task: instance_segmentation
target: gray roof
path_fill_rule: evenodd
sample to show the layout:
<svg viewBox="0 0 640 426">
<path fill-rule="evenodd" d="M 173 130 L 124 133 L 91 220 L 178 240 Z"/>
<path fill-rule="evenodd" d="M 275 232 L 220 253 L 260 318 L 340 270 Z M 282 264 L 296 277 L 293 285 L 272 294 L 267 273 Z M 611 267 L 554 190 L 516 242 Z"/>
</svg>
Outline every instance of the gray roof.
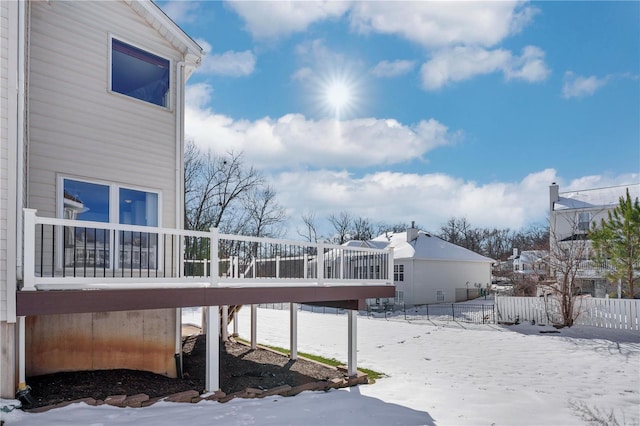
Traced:
<svg viewBox="0 0 640 426">
<path fill-rule="evenodd" d="M 640 184 L 623 185 L 611 187 L 591 189 L 559 193 L 559 200 L 554 203 L 554 210 L 599 208 L 606 207 L 614 207 L 619 204 L 619 198 L 626 195 L 627 188 L 632 199 L 640 198 Z"/>
</svg>

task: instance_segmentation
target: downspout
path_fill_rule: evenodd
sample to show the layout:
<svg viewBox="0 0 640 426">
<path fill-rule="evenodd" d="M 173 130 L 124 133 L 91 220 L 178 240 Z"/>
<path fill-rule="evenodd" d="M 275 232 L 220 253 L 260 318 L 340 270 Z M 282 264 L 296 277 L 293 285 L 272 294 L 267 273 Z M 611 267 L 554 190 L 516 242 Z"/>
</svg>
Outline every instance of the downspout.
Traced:
<svg viewBox="0 0 640 426">
<path fill-rule="evenodd" d="M 16 226 L 15 230 L 16 234 L 16 276 L 18 281 L 22 281 L 23 277 L 23 243 L 22 239 L 23 227 L 22 209 L 24 206 L 24 187 L 25 163 L 24 159 L 25 127 L 25 114 L 26 110 L 25 93 L 25 61 L 26 29 L 26 2 L 19 1 L 18 4 L 18 59 L 17 63 L 18 71 L 18 75 L 17 88 L 18 92 L 17 101 L 17 148 L 16 155 L 17 159 L 16 178 Z"/>
<path fill-rule="evenodd" d="M 16 249 L 15 255 L 16 269 L 16 280 L 23 280 L 23 222 L 22 209 L 24 202 L 24 178 L 25 166 L 24 162 L 25 118 L 26 109 L 25 94 L 26 37 L 28 28 L 27 21 L 26 5 L 31 3 L 20 1 L 18 5 L 18 56 L 17 65 L 18 69 L 17 90 L 17 102 L 16 179 L 16 210 L 15 215 L 16 225 L 15 229 Z M 18 358 L 18 386 L 16 397 L 28 407 L 35 405 L 35 400 L 30 393 L 31 389 L 26 383 L 26 317 L 20 315 L 17 319 L 17 327 L 16 334 Z M 15 303 L 15 294 L 12 302 Z"/>
<path fill-rule="evenodd" d="M 176 229 L 183 229 L 184 199 L 183 162 L 184 153 L 183 142 L 183 124 L 184 98 L 182 90 L 185 83 L 184 75 L 185 61 L 179 61 L 176 67 L 176 91 L 175 112 L 176 116 L 175 133 L 176 160 L 175 169 L 175 193 L 176 200 L 175 223 Z M 177 377 L 183 378 L 182 363 L 182 309 L 178 307 L 175 310 L 176 325 L 175 336 L 175 346 L 174 355 L 176 366 Z M 178 259 L 182 259 L 181 251 Z"/>
</svg>

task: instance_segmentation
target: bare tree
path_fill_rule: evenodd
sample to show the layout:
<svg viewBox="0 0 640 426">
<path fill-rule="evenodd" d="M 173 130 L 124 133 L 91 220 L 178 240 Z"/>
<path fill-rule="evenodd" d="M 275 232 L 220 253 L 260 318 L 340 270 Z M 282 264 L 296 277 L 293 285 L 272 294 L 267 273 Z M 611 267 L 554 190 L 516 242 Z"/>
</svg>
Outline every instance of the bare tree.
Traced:
<svg viewBox="0 0 640 426">
<path fill-rule="evenodd" d="M 368 218 L 364 217 L 355 217 L 352 222 L 353 226 L 352 239 L 357 240 L 364 241 L 371 240 L 374 236 L 374 225 L 370 222 Z"/>
<path fill-rule="evenodd" d="M 315 213 L 303 213 L 301 217 L 303 223 L 304 229 L 303 231 L 298 230 L 297 233 L 307 241 L 314 243 L 318 242 L 318 237 L 316 219 Z"/>
<path fill-rule="evenodd" d="M 246 219 L 245 221 L 247 228 L 243 234 L 259 237 L 281 237 L 283 233 L 282 225 L 286 218 L 286 214 L 284 208 L 277 202 L 275 191 L 269 186 L 259 188 L 255 188 L 244 197 L 244 206 L 246 213 Z"/>
<path fill-rule="evenodd" d="M 565 326 L 572 326 L 580 313 L 580 307 L 577 303 L 577 296 L 580 291 L 578 279 L 578 273 L 581 268 L 581 263 L 587 258 L 589 243 L 585 233 L 580 231 L 576 218 L 564 217 L 565 224 L 563 233 L 553 223 L 550 227 L 550 255 L 549 260 L 550 274 L 555 279 L 555 283 L 546 287 L 545 291 L 551 295 L 553 302 L 557 304 L 560 316 L 561 324 Z"/>
<path fill-rule="evenodd" d="M 338 244 L 343 244 L 348 241 L 351 235 L 351 230 L 353 219 L 351 215 L 345 211 L 341 211 L 338 215 L 332 214 L 328 217 L 328 221 L 330 222 L 333 227 L 335 232 L 333 238 L 331 238 L 332 242 Z"/>
<path fill-rule="evenodd" d="M 222 156 L 216 156 L 210 152 L 204 153 L 197 147 L 193 141 L 188 141 L 185 148 L 185 225 L 187 229 L 200 230 L 207 230 L 211 227 L 220 227 L 223 222 L 231 223 L 238 222 L 237 218 L 242 210 L 242 197 L 264 184 L 264 178 L 252 167 L 248 167 L 243 164 L 242 154 L 237 154 L 232 152 Z M 227 224 L 226 228 L 234 228 Z"/>
<path fill-rule="evenodd" d="M 476 228 L 472 228 L 470 224 L 466 218 L 451 218 L 441 227 L 439 237 L 444 240 L 449 242 L 479 253 L 482 251 L 483 230 Z"/>
</svg>

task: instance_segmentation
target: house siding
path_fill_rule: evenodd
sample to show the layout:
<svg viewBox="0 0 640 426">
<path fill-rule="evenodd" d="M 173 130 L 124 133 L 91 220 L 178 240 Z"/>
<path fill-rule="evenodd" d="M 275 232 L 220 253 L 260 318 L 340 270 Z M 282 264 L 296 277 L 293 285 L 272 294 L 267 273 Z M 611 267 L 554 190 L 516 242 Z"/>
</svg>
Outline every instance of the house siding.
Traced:
<svg viewBox="0 0 640 426">
<path fill-rule="evenodd" d="M 14 207 L 11 203 L 12 199 L 9 189 L 15 182 L 15 178 L 11 177 L 9 170 L 10 158 L 14 153 L 15 149 L 10 149 L 10 144 L 15 142 L 10 126 L 15 124 L 15 117 L 9 118 L 11 113 L 15 111 L 15 96 L 8 91 L 15 83 L 15 70 L 10 68 L 16 62 L 17 44 L 16 40 L 17 34 L 17 3 L 2 1 L 0 5 L 0 350 L 0 398 L 14 398 L 16 377 L 15 358 L 16 348 L 14 339 L 15 331 L 15 278 L 11 279 L 9 273 L 15 261 L 15 234 L 10 231 L 15 228 L 14 215 L 9 214 Z"/>
<path fill-rule="evenodd" d="M 176 225 L 175 204 L 180 201 L 176 195 L 175 169 L 176 165 L 176 147 L 175 104 L 177 83 L 175 69 L 181 55 L 123 2 L 35 2 L 31 3 L 29 97 L 29 174 L 28 179 L 29 207 L 37 209 L 39 215 L 56 217 L 56 189 L 60 175 L 162 191 L 161 226 L 172 227 Z M 172 61 L 170 102 L 171 108 L 167 109 L 119 94 L 109 92 L 109 38 L 110 34 Z"/>
<path fill-rule="evenodd" d="M 177 88 L 176 67 L 183 56 L 128 5 L 122 1 L 30 2 L 28 97 L 28 141 L 27 206 L 38 211 L 38 216 L 57 217 L 60 177 L 68 177 L 160 192 L 159 227 L 177 227 L 176 208 L 183 198 L 176 195 L 176 110 L 181 106 L 175 105 Z M 66 371 L 120 368 L 139 369 L 175 377 L 176 314 L 174 309 L 161 310 L 27 316 L 27 376 Z M 109 91 L 110 36 L 141 48 L 171 61 L 169 109 Z"/>
<path fill-rule="evenodd" d="M 7 321 L 7 222 L 8 184 L 8 75 L 8 58 L 9 52 L 8 45 L 9 41 L 8 8 L 8 2 L 1 2 L 0 5 L 0 321 Z"/>
<path fill-rule="evenodd" d="M 468 281 L 471 290 L 475 289 L 474 284 L 479 283 L 484 289 L 491 281 L 491 264 L 486 262 L 439 261 L 421 260 L 414 260 L 411 266 L 411 281 L 406 284 L 409 289 L 405 294 L 405 304 L 422 304 L 437 303 L 437 290 L 444 291 L 445 298 L 444 302 L 451 303 L 456 301 L 456 289 L 465 289 Z"/>
</svg>

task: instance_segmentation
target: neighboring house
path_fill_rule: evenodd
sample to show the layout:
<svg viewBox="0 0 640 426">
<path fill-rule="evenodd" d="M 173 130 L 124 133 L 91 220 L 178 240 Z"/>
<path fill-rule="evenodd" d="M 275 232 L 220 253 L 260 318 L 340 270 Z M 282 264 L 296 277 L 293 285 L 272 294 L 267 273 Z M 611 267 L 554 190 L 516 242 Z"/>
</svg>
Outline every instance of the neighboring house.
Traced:
<svg viewBox="0 0 640 426">
<path fill-rule="evenodd" d="M 387 248 L 393 248 L 393 272 L 396 289 L 395 299 L 369 300 L 370 304 L 380 304 L 413 305 L 461 301 L 478 295 L 480 288 L 487 289 L 491 282 L 491 268 L 494 260 L 459 246 L 450 243 L 415 228 L 409 228 L 406 232 L 386 233 L 366 242 L 352 241 L 346 244 L 353 246 Z M 377 265 L 369 265 L 374 271 Z"/>
<path fill-rule="evenodd" d="M 617 283 L 609 283 L 605 278 L 605 274 L 609 267 L 608 262 L 597 262 L 587 235 L 593 224 L 599 224 L 603 218 L 607 220 L 609 212 L 619 205 L 619 198 L 625 196 L 627 189 L 632 199 L 640 198 L 640 184 L 633 184 L 611 187 L 590 189 L 560 193 L 558 184 L 554 183 L 549 187 L 550 201 L 550 238 L 552 275 L 557 275 L 561 268 L 559 264 L 575 263 L 575 282 L 579 292 L 597 297 L 604 297 L 608 294 L 617 290 Z"/>
<path fill-rule="evenodd" d="M 279 302 L 324 304 L 349 309 L 349 373 L 356 373 L 355 309 L 364 307 L 366 298 L 392 296 L 395 290 L 388 274 L 377 279 L 355 280 L 324 267 L 328 252 L 342 249 L 342 256 L 369 256 L 389 263 L 389 252 L 382 250 L 335 248 L 321 245 L 184 230 L 183 186 L 184 92 L 186 81 L 203 57 L 202 49 L 151 1 L 34 1 L 0 2 L 1 43 L 0 98 L 0 288 L 1 398 L 14 398 L 17 390 L 28 391 L 26 377 L 54 372 L 121 368 L 145 370 L 174 377 L 181 374 L 181 307 L 205 306 L 208 336 L 215 336 L 229 306 Z M 219 389 L 218 338 L 208 339 L 207 390 Z M 292 312 L 292 355 L 295 359 L 295 308 Z M 273 271 L 267 274 L 255 265 L 274 263 Z M 297 266 L 280 275 L 279 262 Z M 303 263 L 286 259 L 305 259 Z"/>
<path fill-rule="evenodd" d="M 549 258 L 549 252 L 546 250 L 527 250 L 520 252 L 516 249 L 514 249 L 514 254 L 509 259 L 513 259 L 512 272 L 516 275 L 528 276 L 531 275 L 545 276 L 548 272 Z"/>
</svg>

